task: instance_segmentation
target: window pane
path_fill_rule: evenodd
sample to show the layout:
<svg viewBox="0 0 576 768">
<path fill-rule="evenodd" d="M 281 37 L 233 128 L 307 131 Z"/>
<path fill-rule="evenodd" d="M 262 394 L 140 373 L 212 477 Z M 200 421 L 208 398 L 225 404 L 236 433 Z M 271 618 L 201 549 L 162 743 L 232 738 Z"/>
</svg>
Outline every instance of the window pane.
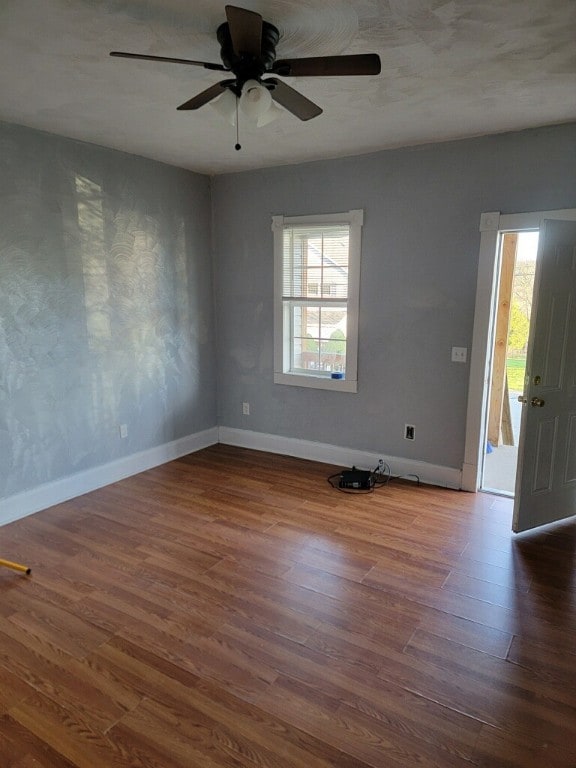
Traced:
<svg viewBox="0 0 576 768">
<path fill-rule="evenodd" d="M 299 338 L 295 337 L 293 340 L 291 366 L 291 370 L 305 370 L 317 372 L 320 368 L 319 359 L 319 345 L 318 341 L 309 337 L 303 338 Z"/>
<path fill-rule="evenodd" d="M 344 233 L 339 231 L 329 234 L 325 233 L 323 238 L 322 249 L 323 256 L 322 261 L 322 297 L 329 297 L 346 298 L 348 282 L 348 253 L 349 243 L 348 232 Z"/>
<path fill-rule="evenodd" d="M 322 350 L 320 356 L 319 364 L 321 369 L 328 372 L 345 372 L 346 368 L 346 340 L 330 340 L 322 342 Z"/>
<path fill-rule="evenodd" d="M 292 335 L 291 366 L 292 370 L 298 369 L 318 371 L 319 367 L 320 341 L 320 308 L 311 306 L 296 306 L 292 305 L 291 309 L 293 334 Z"/>
<path fill-rule="evenodd" d="M 321 328 L 320 345 L 320 358 L 319 363 L 322 370 L 333 372 L 345 372 L 346 366 L 347 308 L 329 308 L 323 307 L 321 311 L 320 324 Z"/>
<path fill-rule="evenodd" d="M 291 364 L 291 369 L 298 368 L 303 368 L 302 353 L 302 339 L 299 337 L 293 337 L 292 343 Z"/>
<path fill-rule="evenodd" d="M 305 295 L 308 297 L 314 297 L 320 295 L 322 280 L 322 271 L 320 267 L 311 267 L 307 269 L 305 278 L 306 280 L 306 288 Z"/>
<path fill-rule="evenodd" d="M 330 339 L 334 333 L 341 333 L 343 338 L 346 338 L 347 330 L 347 311 L 345 307 L 323 307 L 320 311 L 321 338 L 326 339 Z"/>
<path fill-rule="evenodd" d="M 291 359 L 291 369 L 313 371 L 317 373 L 346 372 L 346 353 L 347 309 L 340 307 L 331 307 L 305 306 L 291 304 L 292 332 Z"/>
<path fill-rule="evenodd" d="M 314 338 L 320 340 L 320 308 L 312 306 L 293 306 L 293 334 L 297 336 Z"/>
<path fill-rule="evenodd" d="M 304 298 L 317 296 L 346 299 L 348 282 L 349 238 L 349 225 L 333 225 L 335 226 L 285 227 L 283 237 L 283 297 Z"/>
</svg>

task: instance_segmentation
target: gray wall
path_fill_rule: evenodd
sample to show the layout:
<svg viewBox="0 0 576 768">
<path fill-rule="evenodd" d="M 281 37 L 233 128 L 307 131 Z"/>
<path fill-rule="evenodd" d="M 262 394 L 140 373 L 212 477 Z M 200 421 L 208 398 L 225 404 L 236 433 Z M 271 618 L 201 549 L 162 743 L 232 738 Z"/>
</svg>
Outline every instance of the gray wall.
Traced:
<svg viewBox="0 0 576 768">
<path fill-rule="evenodd" d="M 0 123 L 0 498 L 217 425 L 216 406 L 213 299 L 210 245 L 210 186 L 207 178 L 147 160 Z M 119 424 L 128 425 L 128 438 L 119 439 Z"/>
<path fill-rule="evenodd" d="M 451 346 L 471 347 L 479 242 L 479 221 L 482 211 L 510 212 L 576 207 L 576 124 L 385 152 L 366 156 L 215 177 L 212 187 L 215 226 L 216 298 L 218 333 L 219 424 L 420 460 L 447 467 L 462 468 L 469 366 L 450 362 Z M 355 208 L 365 209 L 360 300 L 359 383 L 358 394 L 335 393 L 273 384 L 273 251 L 271 215 L 298 215 L 336 212 Z M 403 439 L 404 423 L 416 425 L 416 440 L 412 443 Z M 242 416 L 242 401 L 250 402 L 251 416 Z"/>
<path fill-rule="evenodd" d="M 480 212 L 576 207 L 576 124 L 332 161 L 207 178 L 147 160 L 0 123 L 0 499 L 220 424 L 349 447 L 460 468 L 463 458 L 468 367 L 450 363 L 450 346 L 471 346 Z M 272 384 L 272 216 L 332 212 L 364 208 L 358 394 L 342 394 Z M 404 422 L 416 424 L 416 442 L 402 439 Z M 215 253 L 216 314 L 214 308 L 211 250 Z M 119 424 L 128 424 L 128 439 L 119 439 Z M 242 401 L 251 403 L 251 416 L 242 416 Z"/>
</svg>

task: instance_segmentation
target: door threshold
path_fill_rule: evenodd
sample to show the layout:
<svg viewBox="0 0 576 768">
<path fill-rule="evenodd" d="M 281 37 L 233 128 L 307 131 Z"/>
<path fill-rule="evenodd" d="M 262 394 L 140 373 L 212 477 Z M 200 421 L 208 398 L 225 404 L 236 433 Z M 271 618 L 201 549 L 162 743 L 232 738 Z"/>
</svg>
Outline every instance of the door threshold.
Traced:
<svg viewBox="0 0 576 768">
<path fill-rule="evenodd" d="M 515 493 L 504 490 L 488 488 L 480 488 L 479 491 L 490 495 L 495 495 L 508 498 L 514 499 Z"/>
</svg>

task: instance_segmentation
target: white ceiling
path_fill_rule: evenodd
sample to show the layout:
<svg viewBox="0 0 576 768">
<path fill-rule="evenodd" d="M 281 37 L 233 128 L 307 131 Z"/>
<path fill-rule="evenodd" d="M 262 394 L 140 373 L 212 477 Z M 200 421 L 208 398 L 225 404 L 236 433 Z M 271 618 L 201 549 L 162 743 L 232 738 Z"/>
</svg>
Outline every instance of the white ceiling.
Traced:
<svg viewBox="0 0 576 768">
<path fill-rule="evenodd" d="M 376 77 L 286 78 L 286 82 L 320 105 L 325 113 L 306 123 L 286 112 L 277 122 L 258 129 L 240 123 L 241 152 L 234 151 L 235 130 L 208 105 L 195 112 L 176 112 L 176 106 L 225 76 L 192 66 L 109 58 L 110 49 L 220 62 L 216 28 L 225 18 L 223 0 L 2 0 L 0 7 L 0 119 L 134 153 L 208 174 L 365 153 L 381 149 L 576 120 L 576 0 L 236 0 L 235 4 L 259 12 L 281 30 L 278 58 L 349 53 L 376 52 L 382 59 L 382 73 Z"/>
</svg>

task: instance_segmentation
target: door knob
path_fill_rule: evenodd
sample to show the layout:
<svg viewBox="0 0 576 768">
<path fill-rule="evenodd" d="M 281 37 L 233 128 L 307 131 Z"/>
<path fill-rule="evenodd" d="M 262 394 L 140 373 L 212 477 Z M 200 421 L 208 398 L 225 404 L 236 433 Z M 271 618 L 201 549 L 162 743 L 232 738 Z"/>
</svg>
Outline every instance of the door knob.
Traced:
<svg viewBox="0 0 576 768">
<path fill-rule="evenodd" d="M 527 402 L 527 397 L 523 395 L 519 395 L 518 398 L 517 397 L 519 403 L 526 404 Z"/>
<path fill-rule="evenodd" d="M 530 402 L 533 407 L 543 407 L 545 404 L 545 400 L 542 399 L 537 397 L 533 397 Z"/>
</svg>

